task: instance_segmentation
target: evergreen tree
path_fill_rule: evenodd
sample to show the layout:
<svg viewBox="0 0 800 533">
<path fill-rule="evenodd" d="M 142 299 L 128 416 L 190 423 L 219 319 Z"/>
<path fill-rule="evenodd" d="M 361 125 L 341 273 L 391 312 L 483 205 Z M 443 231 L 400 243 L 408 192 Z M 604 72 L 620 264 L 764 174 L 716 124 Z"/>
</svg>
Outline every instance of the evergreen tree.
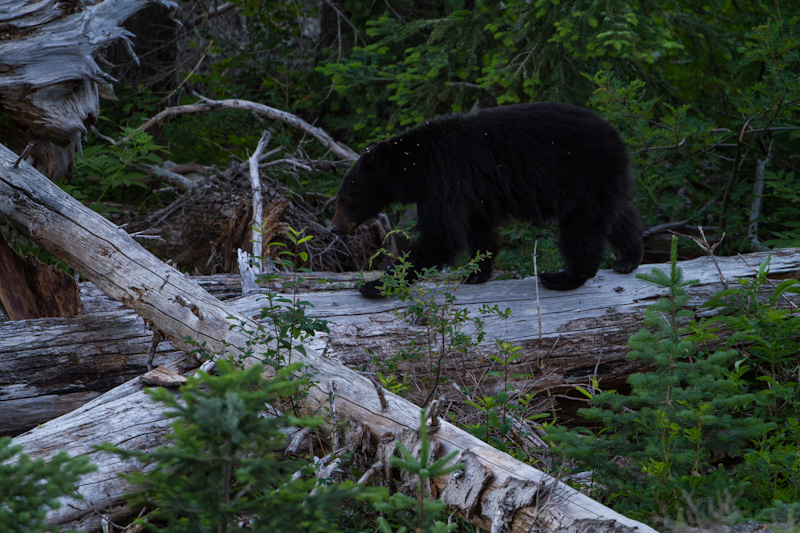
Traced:
<svg viewBox="0 0 800 533">
<path fill-rule="evenodd" d="M 660 516 L 676 516 L 687 501 L 716 501 L 723 486 L 734 493 L 744 489 L 747 482 L 731 479 L 719 463 L 727 457 L 740 457 L 745 446 L 774 427 L 759 416 L 742 416 L 745 409 L 752 406 L 755 396 L 735 380 L 728 379 L 739 352 L 728 349 L 710 350 L 707 343 L 717 337 L 707 322 L 693 322 L 692 312 L 685 307 L 690 297 L 686 290 L 696 280 L 686 280 L 676 263 L 677 239 L 673 237 L 669 275 L 657 269 L 639 277 L 667 290 L 667 294 L 644 312 L 644 328 L 630 338 L 630 358 L 648 363 L 652 370 L 631 375 L 629 379 L 631 390 L 629 396 L 610 390 L 592 397 L 592 407 L 578 411 L 583 417 L 605 428 L 595 434 L 583 429 L 571 433 L 562 428 L 551 428 L 550 438 L 566 455 L 584 466 L 595 470 L 619 511 L 644 519 Z"/>
<path fill-rule="evenodd" d="M 85 456 L 79 457 L 72 457 L 65 452 L 60 452 L 48 460 L 40 459 L 31 459 L 27 454 L 21 453 L 22 446 L 12 445 L 11 437 L 2 437 L 0 441 L 0 531 L 7 533 L 35 533 L 50 530 L 44 523 L 48 509 L 58 509 L 61 505 L 59 498 L 70 495 L 77 497 L 75 486 L 81 476 L 96 469 Z"/>
</svg>

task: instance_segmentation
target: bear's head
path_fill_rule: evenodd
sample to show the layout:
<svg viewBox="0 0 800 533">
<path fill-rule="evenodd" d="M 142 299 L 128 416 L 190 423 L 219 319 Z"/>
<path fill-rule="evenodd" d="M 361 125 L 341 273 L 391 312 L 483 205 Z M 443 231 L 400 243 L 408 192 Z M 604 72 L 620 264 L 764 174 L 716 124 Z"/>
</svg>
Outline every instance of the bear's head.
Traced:
<svg viewBox="0 0 800 533">
<path fill-rule="evenodd" d="M 344 177 L 337 194 L 336 208 L 332 221 L 331 230 L 338 234 L 346 234 L 352 232 L 363 222 L 376 216 L 384 206 L 392 201 L 388 186 L 392 151 L 390 144 L 385 141 L 377 143 L 373 142 L 368 144 L 360 158 L 349 170 Z"/>
</svg>

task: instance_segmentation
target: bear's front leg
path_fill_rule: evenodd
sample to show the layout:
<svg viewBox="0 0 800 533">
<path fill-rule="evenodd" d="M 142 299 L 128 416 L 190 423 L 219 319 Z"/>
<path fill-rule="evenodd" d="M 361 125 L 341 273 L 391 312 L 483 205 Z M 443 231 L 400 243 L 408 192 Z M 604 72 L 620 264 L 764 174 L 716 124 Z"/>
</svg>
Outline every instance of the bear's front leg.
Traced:
<svg viewBox="0 0 800 533">
<path fill-rule="evenodd" d="M 406 255 L 405 262 L 407 267 L 404 279 L 408 283 L 412 283 L 418 279 L 421 272 L 428 268 L 438 268 L 451 262 L 456 253 L 456 249 L 447 241 L 445 237 L 423 232 L 417 240 L 412 244 L 410 252 Z M 359 287 L 359 293 L 368 298 L 381 298 L 385 296 L 380 292 L 387 278 L 394 275 L 396 263 L 387 268 L 387 273 L 375 280 L 370 281 Z"/>
<path fill-rule="evenodd" d="M 499 238 L 495 230 L 489 222 L 480 218 L 473 218 L 470 222 L 470 229 L 468 237 L 469 243 L 469 252 L 472 260 L 479 254 L 484 254 L 484 257 L 478 261 L 476 270 L 469 274 L 464 281 L 466 284 L 481 284 L 487 282 L 491 278 L 493 270 L 493 262 L 499 250 Z"/>
</svg>

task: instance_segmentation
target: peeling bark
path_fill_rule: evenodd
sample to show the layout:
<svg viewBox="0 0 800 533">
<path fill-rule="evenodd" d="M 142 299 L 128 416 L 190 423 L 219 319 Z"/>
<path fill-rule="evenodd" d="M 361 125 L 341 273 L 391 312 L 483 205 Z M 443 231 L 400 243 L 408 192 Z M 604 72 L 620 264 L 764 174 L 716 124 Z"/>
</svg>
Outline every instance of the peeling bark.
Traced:
<svg viewBox="0 0 800 533">
<path fill-rule="evenodd" d="M 42 263 L 31 254 L 24 258 L 17 255 L 0 233 L 0 287 L 0 305 L 10 320 L 21 320 L 33 318 L 77 315 L 79 311 L 78 287 L 74 280 L 64 271 Z"/>
</svg>

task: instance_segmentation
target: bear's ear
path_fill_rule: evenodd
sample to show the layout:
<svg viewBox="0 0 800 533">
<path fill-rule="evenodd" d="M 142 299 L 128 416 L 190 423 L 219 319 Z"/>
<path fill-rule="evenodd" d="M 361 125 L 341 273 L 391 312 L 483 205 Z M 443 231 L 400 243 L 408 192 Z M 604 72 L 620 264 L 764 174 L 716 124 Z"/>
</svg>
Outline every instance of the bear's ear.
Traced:
<svg viewBox="0 0 800 533">
<path fill-rule="evenodd" d="M 366 146 L 362 157 L 365 167 L 372 172 L 381 172 L 386 171 L 389 167 L 390 159 L 392 150 L 389 142 L 385 141 L 379 142 L 371 142 Z"/>
</svg>

